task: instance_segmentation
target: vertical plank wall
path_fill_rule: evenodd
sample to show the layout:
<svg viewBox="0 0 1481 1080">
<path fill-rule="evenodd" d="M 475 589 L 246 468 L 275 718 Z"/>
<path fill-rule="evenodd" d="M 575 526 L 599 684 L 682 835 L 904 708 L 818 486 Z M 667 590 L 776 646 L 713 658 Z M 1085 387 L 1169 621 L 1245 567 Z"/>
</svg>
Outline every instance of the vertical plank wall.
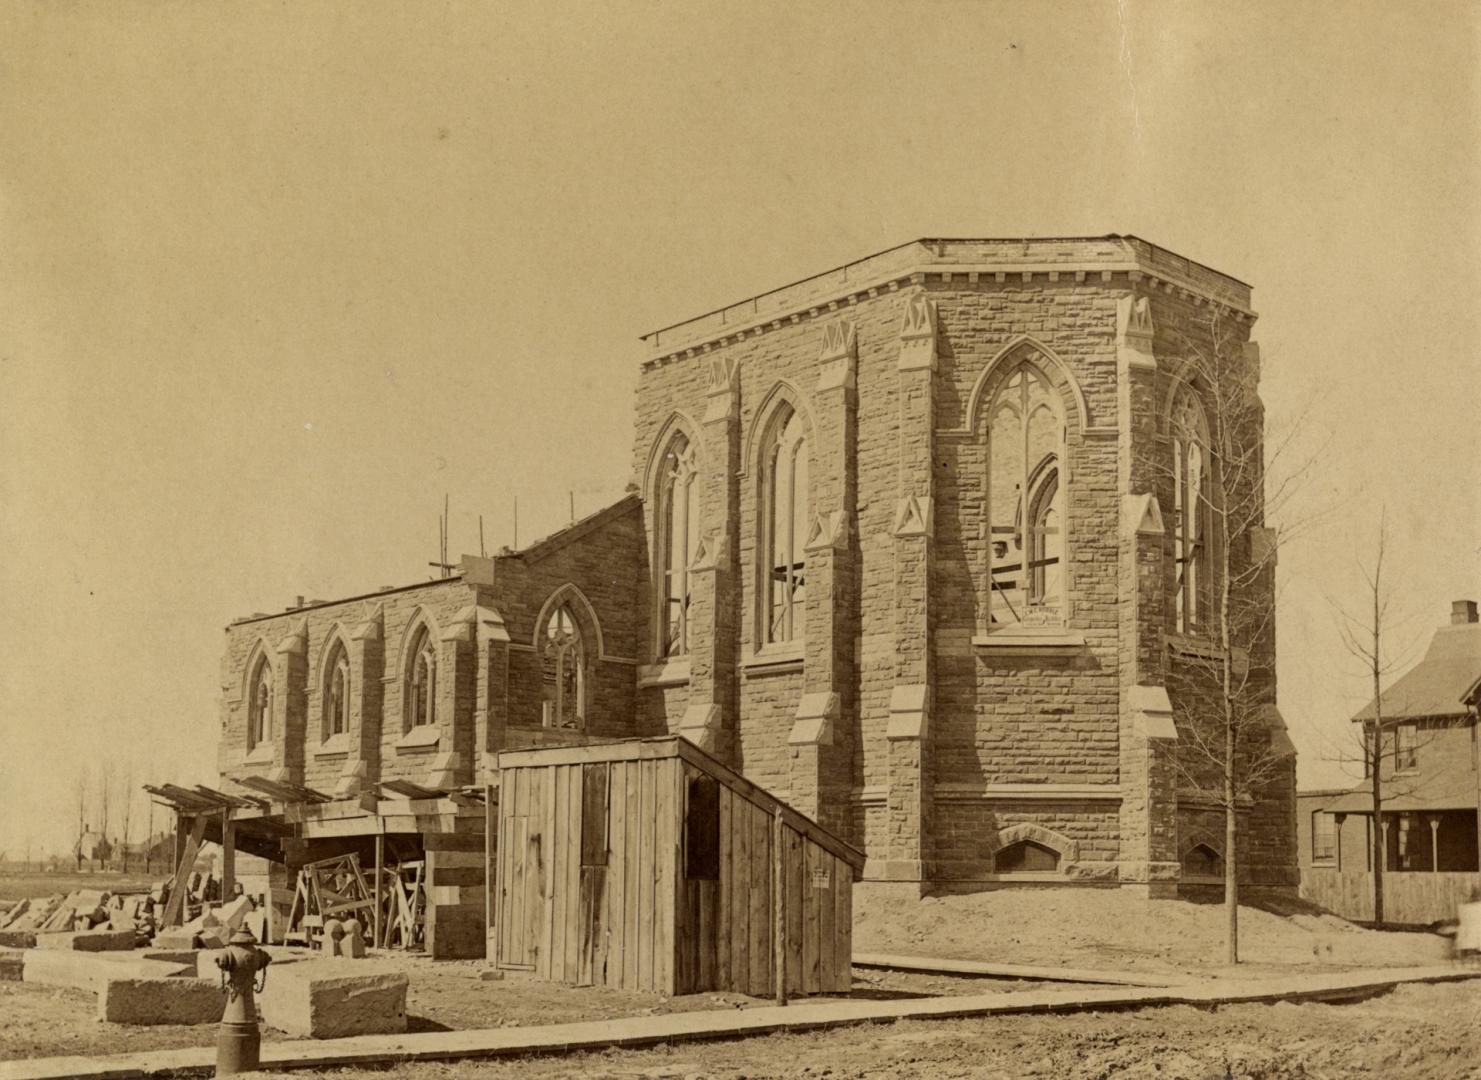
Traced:
<svg viewBox="0 0 1481 1080">
<path fill-rule="evenodd" d="M 716 989 L 767 997 L 775 991 L 775 963 L 772 850 L 774 821 L 771 809 L 754 804 L 722 783 L 719 794 L 720 846 L 719 881 L 680 881 L 679 890 L 680 931 L 676 994 Z M 786 825 L 782 828 L 787 932 L 787 980 L 789 993 L 847 993 L 851 986 L 852 868 Z M 685 774 L 690 778 L 699 774 L 686 765 Z M 676 863 L 682 873 L 683 858 Z"/>
<path fill-rule="evenodd" d="M 500 779 L 496 936 L 499 965 L 530 970 L 551 981 L 680 994 L 719 990 L 769 997 L 775 990 L 773 875 L 774 812 L 756 804 L 721 782 L 718 788 L 718 880 L 691 880 L 686 876 L 685 829 L 689 816 L 689 781 L 704 774 L 676 756 L 509 768 Z M 788 986 L 792 993 L 846 992 L 850 989 L 852 871 L 848 864 L 784 823 L 782 830 Z"/>
</svg>

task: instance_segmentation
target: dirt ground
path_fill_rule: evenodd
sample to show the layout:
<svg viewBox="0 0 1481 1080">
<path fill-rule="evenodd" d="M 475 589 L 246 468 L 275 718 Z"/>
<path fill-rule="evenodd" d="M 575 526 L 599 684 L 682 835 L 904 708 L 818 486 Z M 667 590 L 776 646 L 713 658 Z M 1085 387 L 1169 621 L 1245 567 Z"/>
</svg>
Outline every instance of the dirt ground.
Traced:
<svg viewBox="0 0 1481 1080">
<path fill-rule="evenodd" d="M 1333 1080 L 1359 1076 L 1390 1080 L 1473 1080 L 1481 1075 L 1481 986 L 1481 982 L 1404 987 L 1380 997 L 1349 1005 L 1299 1004 L 1241 1005 L 1205 1010 L 1182 1006 L 1123 1012 L 896 1023 L 736 1041 L 674 1045 L 647 1050 L 482 1062 L 402 1064 L 389 1071 L 354 1069 L 296 1072 L 305 1080 L 371 1080 L 393 1075 L 414 1080 L 541 1080 L 578 1076 L 592 1080 L 912 1080 L 929 1077 L 944 1080 L 1154 1080 Z"/>
<path fill-rule="evenodd" d="M 152 888 L 162 875 L 148 876 L 141 872 L 133 873 L 106 872 L 12 873 L 0 873 L 0 905 L 20 899 L 43 897 L 80 890 L 98 890 L 112 892 L 143 892 Z"/>
<path fill-rule="evenodd" d="M 544 983 L 517 972 L 491 982 L 481 977 L 489 969 L 483 961 L 435 963 L 421 956 L 392 956 L 356 962 L 354 972 L 405 971 L 408 976 L 408 1031 L 419 1032 L 506 1027 L 658 1015 L 699 1010 L 752 1008 L 772 1004 L 770 1000 L 715 992 L 668 999 L 657 995 Z M 141 1026 L 109 1024 L 96 1021 L 96 995 L 79 990 L 24 983 L 0 982 L 0 1060 L 44 1056 L 105 1054 L 213 1045 L 218 1031 L 214 1024 Z M 893 972 L 859 971 L 853 997 L 874 1000 L 1027 989 L 1045 984 L 1026 982 L 994 982 Z M 264 1041 L 288 1041 L 286 1034 L 265 1027 Z"/>
<path fill-rule="evenodd" d="M 1432 988 L 1406 988 L 1378 1003 L 1350 1006 L 1237 1006 L 1210 1012 L 1183 1007 L 1093 1016 L 918 1023 L 673 1050 L 683 1067 L 671 1072 L 661 1051 L 612 1055 L 528 1062 L 529 1074 L 503 1064 L 420 1066 L 408 1076 L 569 1076 L 589 1068 L 611 1076 L 827 1077 L 854 1076 L 1240 1076 L 1231 1063 L 1248 1053 L 1253 1077 L 1377 1076 L 1481 1076 L 1480 982 Z M 918 900 L 864 887 L 855 892 L 855 950 L 1199 977 L 1248 977 L 1280 971 L 1437 963 L 1448 957 L 1448 941 L 1436 935 L 1366 931 L 1292 900 L 1260 897 L 1241 912 L 1244 963 L 1232 970 L 1222 967 L 1223 908 L 1217 904 L 1138 900 L 1114 890 L 1012 890 Z M 358 971 L 398 970 L 407 972 L 409 1029 L 414 1032 L 536 1025 L 770 1004 L 740 995 L 709 993 L 679 998 L 545 983 L 515 972 L 496 979 L 485 961 L 435 963 L 422 956 L 393 953 L 355 962 Z M 71 1054 L 98 1054 L 211 1045 L 216 1035 L 215 1025 L 136 1027 L 98 1023 L 92 994 L 23 983 L 0 983 L 0 1059 Z M 854 997 L 874 999 L 1015 991 L 1047 984 L 856 970 Z M 1471 1048 L 1447 1071 L 1421 1072 L 1454 1044 Z M 1162 1062 L 1161 1073 L 1125 1071 L 1146 1061 Z M 288 1038 L 267 1029 L 268 1042 Z"/>
<path fill-rule="evenodd" d="M 1236 973 L 1224 969 L 1225 912 L 1221 902 L 1197 903 L 1186 900 L 1143 900 L 1117 889 L 1023 888 L 914 900 L 866 885 L 855 889 L 854 951 L 975 959 L 1005 963 L 1066 966 L 1140 973 L 1175 973 L 1205 976 Z M 1417 965 L 1448 960 L 1449 940 L 1436 934 L 1366 930 L 1297 899 L 1252 891 L 1240 910 L 1241 963 L 1236 972 L 1245 976 L 1293 967 L 1343 969 L 1355 967 Z"/>
</svg>

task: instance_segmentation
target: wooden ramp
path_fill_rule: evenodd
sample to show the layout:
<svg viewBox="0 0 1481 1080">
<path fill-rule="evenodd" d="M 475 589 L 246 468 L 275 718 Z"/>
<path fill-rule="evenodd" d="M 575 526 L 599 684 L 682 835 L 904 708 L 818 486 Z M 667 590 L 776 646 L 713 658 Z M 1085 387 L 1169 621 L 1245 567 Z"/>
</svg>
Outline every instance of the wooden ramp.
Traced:
<svg viewBox="0 0 1481 1080">
<path fill-rule="evenodd" d="M 1071 968 L 1004 964 L 967 960 L 882 954 L 855 954 L 852 959 L 855 968 L 876 968 L 920 973 L 989 978 L 1145 987 L 1158 987 L 1192 982 L 1191 977 L 1175 974 L 1162 975 L 1155 973 L 1135 974 Z"/>
</svg>

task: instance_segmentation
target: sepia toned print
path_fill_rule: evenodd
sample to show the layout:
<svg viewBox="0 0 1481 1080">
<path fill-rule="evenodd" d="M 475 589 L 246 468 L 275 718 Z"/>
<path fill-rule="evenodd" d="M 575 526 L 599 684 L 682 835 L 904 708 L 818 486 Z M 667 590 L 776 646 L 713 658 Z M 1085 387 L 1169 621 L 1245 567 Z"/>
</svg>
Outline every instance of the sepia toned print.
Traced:
<svg viewBox="0 0 1481 1080">
<path fill-rule="evenodd" d="M 1469 1077 L 1481 1045 L 1481 700 L 1478 295 L 1477 11 L 1459 2 L 1416 9 L 1096 3 L 355 7 L 329 1 L 281 8 L 17 3 L 5 8 L 0 94 L 7 318 L 0 321 L 0 1077 L 152 1075 L 778 1077 Z"/>
</svg>

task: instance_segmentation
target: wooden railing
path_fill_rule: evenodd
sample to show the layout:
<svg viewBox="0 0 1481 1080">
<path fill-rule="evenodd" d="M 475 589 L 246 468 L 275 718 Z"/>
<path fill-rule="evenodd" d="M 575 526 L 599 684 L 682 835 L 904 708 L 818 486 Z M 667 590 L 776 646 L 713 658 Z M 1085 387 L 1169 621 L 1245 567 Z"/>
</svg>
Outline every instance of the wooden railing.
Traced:
<svg viewBox="0 0 1481 1080">
<path fill-rule="evenodd" d="M 1385 923 L 1426 925 L 1455 918 L 1457 906 L 1470 900 L 1473 890 L 1481 885 L 1481 874 L 1474 872 L 1404 872 L 1390 871 L 1383 874 Z M 1339 871 L 1329 868 L 1307 868 L 1302 871 L 1300 895 L 1345 918 L 1364 922 L 1373 920 L 1374 895 L 1373 876 L 1369 871 Z"/>
</svg>

